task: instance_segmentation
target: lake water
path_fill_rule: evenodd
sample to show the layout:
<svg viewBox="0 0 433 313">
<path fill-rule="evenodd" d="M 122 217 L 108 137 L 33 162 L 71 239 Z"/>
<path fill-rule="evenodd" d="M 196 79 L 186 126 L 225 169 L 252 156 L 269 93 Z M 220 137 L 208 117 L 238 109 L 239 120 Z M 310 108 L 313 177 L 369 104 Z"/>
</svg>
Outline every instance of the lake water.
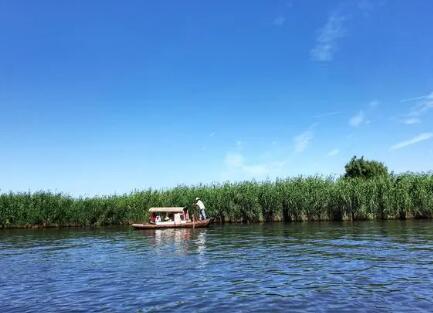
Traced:
<svg viewBox="0 0 433 313">
<path fill-rule="evenodd" d="M 215 311 L 258 312 L 334 311 L 361 312 L 369 311 L 384 312 L 433 311 L 433 221 L 386 221 L 382 222 L 266 224 L 262 225 L 214 225 L 207 229 L 190 229 L 143 231 L 134 231 L 127 228 L 19 230 L 0 230 L 0 312 L 148 312 L 166 311 L 211 312 Z"/>
</svg>

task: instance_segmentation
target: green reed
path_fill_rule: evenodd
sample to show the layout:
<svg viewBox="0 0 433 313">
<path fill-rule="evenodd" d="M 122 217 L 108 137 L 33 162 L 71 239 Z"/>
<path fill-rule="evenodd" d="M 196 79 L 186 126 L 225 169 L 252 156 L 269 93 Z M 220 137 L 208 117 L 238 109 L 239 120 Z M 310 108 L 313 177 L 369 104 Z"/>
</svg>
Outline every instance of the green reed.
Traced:
<svg viewBox="0 0 433 313">
<path fill-rule="evenodd" d="M 200 196 L 206 204 L 207 214 L 218 222 L 240 222 L 303 221 L 383 219 L 433 218 L 433 174 L 408 174 L 384 176 L 369 179 L 324 177 L 320 176 L 306 177 L 297 177 L 272 181 L 257 182 L 253 181 L 191 186 L 180 186 L 166 190 L 156 190 L 150 189 L 126 194 L 100 197 L 76 198 L 64 194 L 47 192 L 23 193 L 0 193 L 0 227 L 59 226 L 84 226 L 128 224 L 132 222 L 146 221 L 148 217 L 147 208 L 155 206 L 184 206 L 194 210 L 192 203 L 196 196 Z"/>
</svg>

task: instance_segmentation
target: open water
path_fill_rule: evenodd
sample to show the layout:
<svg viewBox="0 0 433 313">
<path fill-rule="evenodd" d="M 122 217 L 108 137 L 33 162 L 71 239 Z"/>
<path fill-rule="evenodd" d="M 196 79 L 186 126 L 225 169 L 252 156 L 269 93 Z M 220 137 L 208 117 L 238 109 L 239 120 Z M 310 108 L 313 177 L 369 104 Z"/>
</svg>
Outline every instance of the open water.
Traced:
<svg viewBox="0 0 433 313">
<path fill-rule="evenodd" d="M 213 225 L 208 229 L 187 229 L 144 231 L 135 231 L 128 228 L 8 230 L 0 230 L 0 312 L 7 312 L 182 312 L 297 312 L 364 312 L 368 311 L 385 312 L 433 311 L 433 221 L 376 221 L 351 223 L 308 223 L 245 225 Z"/>
</svg>

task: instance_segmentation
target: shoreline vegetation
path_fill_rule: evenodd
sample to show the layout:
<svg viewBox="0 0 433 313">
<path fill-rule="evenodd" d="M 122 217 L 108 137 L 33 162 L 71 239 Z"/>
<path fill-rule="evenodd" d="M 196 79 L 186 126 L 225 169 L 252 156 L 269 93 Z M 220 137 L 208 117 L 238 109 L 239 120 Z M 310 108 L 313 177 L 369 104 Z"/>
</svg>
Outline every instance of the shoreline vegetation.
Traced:
<svg viewBox="0 0 433 313">
<path fill-rule="evenodd" d="M 149 207 L 168 206 L 183 206 L 191 208 L 192 200 L 198 195 L 205 201 L 207 214 L 218 223 L 246 223 L 312 221 L 342 221 L 429 218 L 433 218 L 433 173 L 407 173 L 396 175 L 392 174 L 369 178 L 325 177 L 321 176 L 299 177 L 259 182 L 252 181 L 192 186 L 180 186 L 167 190 L 153 190 L 137 191 L 129 194 L 83 198 L 76 198 L 60 193 L 43 192 L 27 193 L 0 193 L 0 228 L 124 225 L 129 223 L 147 221 Z"/>
<path fill-rule="evenodd" d="M 120 195 L 73 198 L 67 194 L 46 192 L 8 193 L 0 194 L 0 228 L 29 228 L 50 227 L 124 225 L 147 222 L 149 207 L 176 206 L 188 207 L 193 214 L 197 215 L 192 205 L 193 200 L 198 196 L 204 200 L 208 217 L 219 223 L 251 223 L 274 222 L 323 221 L 344 221 L 402 219 L 429 219 L 433 217 L 433 173 L 420 173 L 390 174 L 383 163 L 354 156 L 345 166 L 345 173 L 342 177 L 324 176 L 305 176 L 261 182 L 251 181 L 191 186 L 180 186 L 166 190 L 155 190 L 151 189 Z"/>
</svg>

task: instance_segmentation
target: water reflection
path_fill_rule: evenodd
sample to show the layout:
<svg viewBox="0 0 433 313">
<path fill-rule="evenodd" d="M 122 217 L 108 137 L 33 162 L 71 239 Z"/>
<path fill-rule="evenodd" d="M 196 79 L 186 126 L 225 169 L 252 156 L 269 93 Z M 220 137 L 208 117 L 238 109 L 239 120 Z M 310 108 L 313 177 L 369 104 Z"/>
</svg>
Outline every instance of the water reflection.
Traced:
<svg viewBox="0 0 433 313">
<path fill-rule="evenodd" d="M 149 245 L 159 254 L 163 254 L 168 250 L 176 252 L 176 253 L 186 255 L 192 253 L 197 253 L 201 255 L 203 254 L 206 248 L 206 237 L 207 229 L 199 228 L 201 229 L 182 228 L 184 229 L 167 229 L 145 230 L 136 231 L 138 234 L 148 239 Z"/>
</svg>

